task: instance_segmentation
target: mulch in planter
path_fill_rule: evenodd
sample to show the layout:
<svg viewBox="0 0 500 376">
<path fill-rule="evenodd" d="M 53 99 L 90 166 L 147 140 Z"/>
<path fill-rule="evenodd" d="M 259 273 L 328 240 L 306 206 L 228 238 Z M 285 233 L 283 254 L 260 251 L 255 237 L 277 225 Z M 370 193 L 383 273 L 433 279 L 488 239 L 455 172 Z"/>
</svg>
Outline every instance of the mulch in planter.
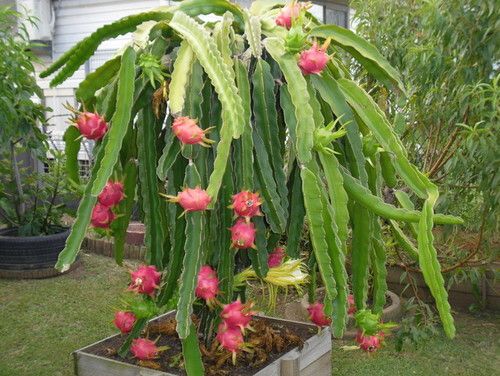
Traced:
<svg viewBox="0 0 500 376">
<path fill-rule="evenodd" d="M 239 351 L 236 364 L 232 365 L 232 354 L 226 351 L 218 349 L 218 344 L 214 343 L 209 349 L 201 345 L 201 349 L 205 366 L 205 374 L 211 376 L 251 376 L 294 348 L 299 347 L 308 339 L 317 334 L 317 329 L 308 325 L 289 322 L 285 326 L 282 321 L 266 318 L 255 318 L 252 322 L 253 332 L 248 330 L 244 340 L 251 345 L 252 352 Z M 152 361 L 139 361 L 130 356 L 124 359 L 117 355 L 117 351 L 126 337 L 114 337 L 85 350 L 86 352 L 124 362 L 158 370 L 178 375 L 186 375 L 182 364 L 183 360 L 181 343 L 175 331 L 176 322 L 173 318 L 165 317 L 156 322 L 150 324 L 148 328 L 148 338 L 154 340 L 159 337 L 156 346 L 168 346 L 167 350 L 161 352 L 159 358 Z"/>
</svg>

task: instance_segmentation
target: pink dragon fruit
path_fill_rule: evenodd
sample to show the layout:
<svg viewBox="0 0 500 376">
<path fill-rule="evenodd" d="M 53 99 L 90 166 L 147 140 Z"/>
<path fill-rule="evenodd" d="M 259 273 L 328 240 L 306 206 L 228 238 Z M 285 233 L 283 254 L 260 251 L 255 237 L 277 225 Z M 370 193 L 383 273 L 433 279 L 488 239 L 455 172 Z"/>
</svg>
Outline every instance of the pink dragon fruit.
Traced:
<svg viewBox="0 0 500 376">
<path fill-rule="evenodd" d="M 130 350 L 134 357 L 140 360 L 149 360 L 157 358 L 160 350 L 153 341 L 143 338 L 135 338 L 132 342 Z"/>
<path fill-rule="evenodd" d="M 117 311 L 114 318 L 113 322 L 116 327 L 124 334 L 129 333 L 132 329 L 136 321 L 136 316 L 131 312 L 121 311 Z"/>
<path fill-rule="evenodd" d="M 185 188 L 183 191 L 179 192 L 177 196 L 167 196 L 170 202 L 179 203 L 180 205 L 186 212 L 206 210 L 208 206 L 211 201 L 211 199 L 207 192 L 199 187 L 193 188 Z"/>
<path fill-rule="evenodd" d="M 218 280 L 216 272 L 208 265 L 205 265 L 200 268 L 198 275 L 197 284 L 195 291 L 196 297 L 203 299 L 210 305 L 215 301 L 216 296 L 219 292 L 218 285 Z"/>
<path fill-rule="evenodd" d="M 93 227 L 99 228 L 108 229 L 111 222 L 115 219 L 115 215 L 109 207 L 102 204 L 98 202 L 93 209 L 91 217 L 91 223 Z"/>
<path fill-rule="evenodd" d="M 77 117 L 75 124 L 82 136 L 88 139 L 93 140 L 100 140 L 104 136 L 108 129 L 108 125 L 102 116 L 96 113 L 84 112 Z"/>
<path fill-rule="evenodd" d="M 368 352 L 374 352 L 380 348 L 382 344 L 384 338 L 384 334 L 383 333 L 379 333 L 378 335 L 369 336 L 363 335 L 361 331 L 358 331 L 356 338 L 357 343 L 358 342 L 359 346 L 363 351 Z"/>
<path fill-rule="evenodd" d="M 148 295 L 153 296 L 155 292 L 155 290 L 159 288 L 161 277 L 161 273 L 158 272 L 155 266 L 150 266 L 143 265 L 138 267 L 136 271 L 131 272 L 131 283 L 128 289 L 135 292 Z"/>
<path fill-rule="evenodd" d="M 315 74 L 320 74 L 326 66 L 330 58 L 328 54 L 325 52 L 329 44 L 329 40 L 324 43 L 322 47 L 318 47 L 317 43 L 315 41 L 311 48 L 302 52 L 300 55 L 298 64 L 301 70 L 304 75 Z"/>
<path fill-rule="evenodd" d="M 120 203 L 123 199 L 125 197 L 123 189 L 123 183 L 118 181 L 114 182 L 109 180 L 100 194 L 99 193 L 98 199 L 101 204 L 105 206 L 110 207 L 114 206 Z"/>
<path fill-rule="evenodd" d="M 252 248 L 256 249 L 255 242 L 256 231 L 254 223 L 249 222 L 248 224 L 243 218 L 239 218 L 235 224 L 230 228 L 231 234 L 231 238 L 233 247 L 240 249 Z"/>
<path fill-rule="evenodd" d="M 205 137 L 208 130 L 204 130 L 197 125 L 197 121 L 188 117 L 179 117 L 174 120 L 172 127 L 173 132 L 178 139 L 184 144 L 191 145 L 198 144 L 205 147 L 209 147 L 213 141 Z"/>
<path fill-rule="evenodd" d="M 282 263 L 285 256 L 285 252 L 284 248 L 280 247 L 276 247 L 273 252 L 268 255 L 268 267 L 271 268 L 279 266 Z"/>
<path fill-rule="evenodd" d="M 293 2 L 283 7 L 281 11 L 275 19 L 275 23 L 279 26 L 285 27 L 288 31 L 291 27 L 293 22 L 299 15 L 302 8 L 301 4 L 294 1 Z"/>
<path fill-rule="evenodd" d="M 237 300 L 224 306 L 220 316 L 224 321 L 228 328 L 238 328 L 242 331 L 247 328 L 248 328 L 253 316 L 256 313 L 251 310 L 252 306 L 251 303 L 244 304 L 239 300 Z"/>
<path fill-rule="evenodd" d="M 354 299 L 354 296 L 351 294 L 349 294 L 347 298 L 348 308 L 347 313 L 351 315 L 355 313 L 356 313 L 356 307 Z"/>
<path fill-rule="evenodd" d="M 244 339 L 241 331 L 237 328 L 227 326 L 224 322 L 219 325 L 218 330 L 216 338 L 221 345 L 224 349 L 233 353 L 233 359 L 234 359 L 236 352 L 242 348 L 244 344 Z"/>
<path fill-rule="evenodd" d="M 230 206 L 234 211 L 237 216 L 248 218 L 259 215 L 262 215 L 260 211 L 259 207 L 262 203 L 258 193 L 254 193 L 250 191 L 242 191 L 232 196 L 232 205 Z"/>
<path fill-rule="evenodd" d="M 313 323 L 319 327 L 325 327 L 330 325 L 331 323 L 331 318 L 327 317 L 324 312 L 324 305 L 321 303 L 317 302 L 315 303 L 310 305 L 307 309 L 309 313 L 309 318 Z"/>
</svg>

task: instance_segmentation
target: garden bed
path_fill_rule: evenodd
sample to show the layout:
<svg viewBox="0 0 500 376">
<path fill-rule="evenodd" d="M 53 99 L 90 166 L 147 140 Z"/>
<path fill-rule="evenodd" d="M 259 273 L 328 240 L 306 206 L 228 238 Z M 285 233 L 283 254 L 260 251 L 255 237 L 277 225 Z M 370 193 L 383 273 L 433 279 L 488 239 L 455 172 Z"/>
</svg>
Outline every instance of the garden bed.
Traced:
<svg viewBox="0 0 500 376">
<path fill-rule="evenodd" d="M 230 352 L 218 350 L 216 342 L 209 348 L 201 346 L 206 375 L 217 376 L 225 376 L 278 375 L 283 366 L 282 361 L 285 357 L 290 360 L 296 360 L 297 371 L 301 371 L 317 369 L 316 375 L 328 375 L 331 367 L 331 342 L 329 328 L 319 334 L 315 326 L 307 324 L 260 316 L 253 319 L 252 326 L 254 331 L 249 333 L 247 340 L 253 352 L 240 351 L 236 359 L 236 365 L 232 364 Z M 78 376 L 94 375 L 99 370 L 107 375 L 143 375 L 141 369 L 148 368 L 158 371 L 155 375 L 187 375 L 181 366 L 182 358 L 182 347 L 175 330 L 174 312 L 170 312 L 152 321 L 147 330 L 150 338 L 160 337 L 156 345 L 167 348 L 159 354 L 159 358 L 151 361 L 140 361 L 131 357 L 123 359 L 117 355 L 117 351 L 126 337 L 119 335 L 115 335 L 75 352 L 75 362 Z"/>
</svg>

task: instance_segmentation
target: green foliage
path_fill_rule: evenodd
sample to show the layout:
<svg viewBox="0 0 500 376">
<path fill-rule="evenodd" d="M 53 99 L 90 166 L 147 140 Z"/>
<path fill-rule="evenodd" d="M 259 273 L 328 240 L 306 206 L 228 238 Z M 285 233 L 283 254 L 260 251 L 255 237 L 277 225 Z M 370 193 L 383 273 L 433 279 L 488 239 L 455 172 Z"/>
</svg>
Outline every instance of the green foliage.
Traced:
<svg viewBox="0 0 500 376">
<path fill-rule="evenodd" d="M 408 154 L 388 118 L 369 94 L 350 78 L 348 67 L 334 57 L 321 75 L 304 76 L 298 65 L 298 55 L 285 49 L 286 30 L 270 26 L 259 10 L 266 12 L 268 7 L 257 3 L 250 16 L 229 2 L 220 0 L 210 4 L 194 0 L 155 13 L 154 19 L 161 20 L 161 28 L 152 28 L 149 42 L 135 51 L 130 46 L 121 57 L 120 68 L 112 75 L 114 62 L 97 74 L 95 87 L 84 82 L 81 92 L 111 119 L 110 130 L 104 139 L 71 236 L 57 266 L 66 267 L 74 260 L 87 225 L 95 199 L 112 173 L 121 173 L 138 159 L 138 178 L 131 177 L 126 186 L 138 185 L 137 198 L 128 197 L 125 206 L 140 202 L 147 228 L 148 262 L 165 272 L 161 288 L 155 303 L 162 308 L 178 294 L 176 319 L 185 357 L 191 362 L 190 374 L 200 374 L 200 355 L 196 348 L 196 330 L 203 332 L 209 342 L 216 323 L 215 314 L 205 306 L 194 305 L 197 275 L 202 265 L 207 264 L 216 269 L 220 283 L 218 300 L 225 303 L 234 300 L 234 272 L 253 266 L 255 278 L 264 279 L 268 272 L 267 256 L 287 233 L 290 257 L 308 257 L 313 271 L 317 267 L 326 290 L 325 311 L 335 317 L 332 326 L 335 336 L 342 336 L 347 319 L 347 298 L 349 291 L 346 263 L 351 262 L 353 292 L 358 309 L 366 309 L 372 280 L 374 311 L 378 313 L 384 305 L 386 288 L 386 234 L 382 230 L 380 218 L 392 219 L 395 230 L 399 222 L 416 224 L 417 249 L 412 248 L 434 297 L 447 334 L 452 338 L 454 329 L 431 232 L 434 223 L 460 223 L 462 219 L 433 213 L 438 197 L 436 186 L 410 162 Z M 359 37 L 338 27 L 324 26 L 309 29 L 310 24 L 298 24 L 302 31 L 320 39 L 332 38 L 332 42 L 349 53 L 387 86 L 402 88 L 399 75 L 373 46 Z M 264 216 L 250 219 L 257 229 L 256 249 L 238 250 L 233 247 L 229 230 L 235 219 L 230 205 L 232 195 L 243 190 L 258 191 L 263 199 L 262 209 Z M 384 179 L 403 183 L 421 200 L 424 210 L 420 212 L 405 203 L 402 208 L 383 202 L 379 153 L 387 153 L 383 163 Z M 180 143 L 170 126 L 179 115 L 195 119 L 213 142 L 210 148 Z M 160 196 L 164 193 L 174 196 L 185 187 L 206 189 L 211 201 L 207 211 L 183 211 L 178 204 L 165 204 Z M 223 16 L 220 22 L 202 24 L 195 16 L 210 9 Z M 308 236 L 313 252 L 301 252 L 299 239 L 305 222 L 308 226 Z M 131 339 L 145 325 L 142 320 L 119 352 L 124 357 Z M 60 77 L 75 66 L 81 56 L 63 64 Z M 101 32 L 82 45 L 95 47 L 105 35 Z M 192 312 L 201 315 L 200 329 L 193 326 Z M 131 27 L 138 19 L 133 19 L 108 29 Z M 317 286 L 314 276 L 311 287 Z M 159 62 L 169 62 L 159 68 Z M 127 220 L 120 224 L 121 232 Z M 352 247 L 348 248 L 350 234 Z"/>
<path fill-rule="evenodd" d="M 419 2 L 408 0 L 371 0 L 353 2 L 358 32 L 375 45 L 393 66 L 401 72 L 408 90 L 408 102 L 402 103 L 360 70 L 357 74 L 375 96 L 377 101 L 390 118 L 396 120 L 399 114 L 404 120 L 397 129 L 409 151 L 410 159 L 431 178 L 442 185 L 444 193 L 439 200 L 438 207 L 464 217 L 469 228 L 476 230 L 485 227 L 494 230 L 498 228 L 499 220 L 497 207 L 500 199 L 498 188 L 498 173 L 499 115 L 498 94 L 500 43 L 497 33 L 500 9 L 495 1 L 462 0 Z"/>
</svg>

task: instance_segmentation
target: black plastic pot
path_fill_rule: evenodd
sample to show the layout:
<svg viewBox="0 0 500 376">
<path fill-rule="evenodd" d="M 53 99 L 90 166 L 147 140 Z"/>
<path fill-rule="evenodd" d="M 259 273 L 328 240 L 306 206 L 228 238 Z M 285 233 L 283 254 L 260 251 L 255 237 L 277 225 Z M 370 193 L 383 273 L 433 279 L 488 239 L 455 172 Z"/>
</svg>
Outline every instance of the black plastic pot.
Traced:
<svg viewBox="0 0 500 376">
<path fill-rule="evenodd" d="M 44 278 L 62 274 L 54 269 L 59 253 L 63 250 L 67 238 L 70 232 L 69 228 L 63 228 L 61 232 L 50 235 L 25 237 L 15 236 L 18 229 L 0 229 L 0 277 L 5 278 Z"/>
</svg>

